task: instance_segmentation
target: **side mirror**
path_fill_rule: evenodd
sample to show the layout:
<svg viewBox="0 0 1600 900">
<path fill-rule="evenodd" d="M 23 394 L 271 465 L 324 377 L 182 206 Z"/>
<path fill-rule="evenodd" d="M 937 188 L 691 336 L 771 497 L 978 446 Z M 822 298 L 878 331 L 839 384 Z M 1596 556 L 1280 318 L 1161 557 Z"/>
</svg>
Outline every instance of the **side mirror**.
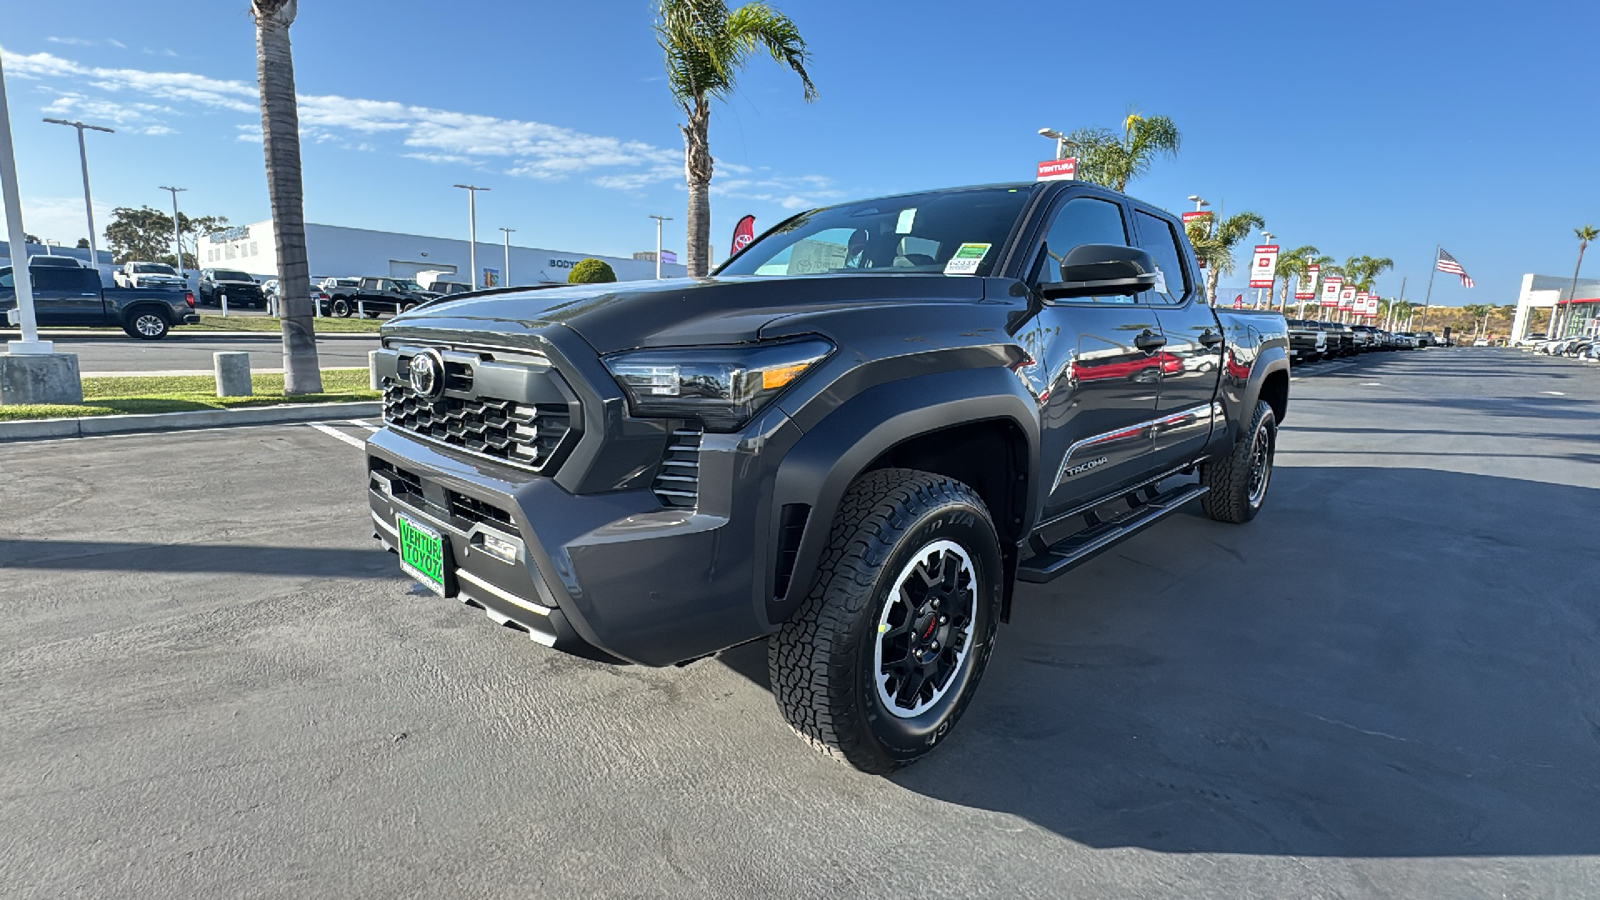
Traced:
<svg viewBox="0 0 1600 900">
<path fill-rule="evenodd" d="M 1085 243 L 1068 252 L 1060 267 L 1061 281 L 1044 283 L 1038 286 L 1039 292 L 1047 299 L 1065 299 L 1099 296 L 1127 296 L 1153 289 L 1157 284 L 1156 266 L 1146 251 L 1127 246 Z"/>
</svg>

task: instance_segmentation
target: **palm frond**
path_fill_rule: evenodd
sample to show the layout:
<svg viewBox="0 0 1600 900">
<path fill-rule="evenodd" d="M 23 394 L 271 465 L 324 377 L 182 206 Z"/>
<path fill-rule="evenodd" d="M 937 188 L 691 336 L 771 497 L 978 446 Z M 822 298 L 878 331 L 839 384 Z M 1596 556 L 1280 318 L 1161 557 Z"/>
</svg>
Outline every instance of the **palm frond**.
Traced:
<svg viewBox="0 0 1600 900">
<path fill-rule="evenodd" d="M 805 67 L 810 58 L 806 43 L 791 19 L 758 0 L 746 4 L 733 11 L 726 19 L 725 30 L 735 66 L 741 65 L 749 52 L 761 47 L 767 49 L 775 62 L 795 72 L 803 82 L 805 100 L 812 101 L 818 97 L 817 91 Z"/>
</svg>

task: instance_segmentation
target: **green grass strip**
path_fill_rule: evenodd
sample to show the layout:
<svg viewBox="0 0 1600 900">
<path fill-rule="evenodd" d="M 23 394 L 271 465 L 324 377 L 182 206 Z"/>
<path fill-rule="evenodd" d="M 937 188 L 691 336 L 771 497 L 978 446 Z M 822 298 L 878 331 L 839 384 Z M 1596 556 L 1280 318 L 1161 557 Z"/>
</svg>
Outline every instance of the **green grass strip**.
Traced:
<svg viewBox="0 0 1600 900">
<path fill-rule="evenodd" d="M 323 393 L 288 397 L 283 394 L 283 375 L 277 372 L 252 375 L 253 397 L 215 397 L 215 378 L 205 375 L 175 376 L 90 376 L 82 379 L 84 405 L 0 405 L 0 421 L 142 413 L 156 413 L 276 405 L 285 403 L 356 402 L 377 400 L 381 394 L 368 388 L 367 369 L 323 369 L 322 373 Z"/>
</svg>

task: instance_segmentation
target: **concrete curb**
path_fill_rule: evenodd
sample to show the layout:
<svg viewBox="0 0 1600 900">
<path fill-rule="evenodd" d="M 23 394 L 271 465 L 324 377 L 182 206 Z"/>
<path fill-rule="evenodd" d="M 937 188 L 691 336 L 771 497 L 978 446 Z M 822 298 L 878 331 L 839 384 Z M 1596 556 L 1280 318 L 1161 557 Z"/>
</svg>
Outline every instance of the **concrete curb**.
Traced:
<svg viewBox="0 0 1600 900">
<path fill-rule="evenodd" d="M 288 424 L 328 420 L 373 417 L 381 415 L 381 401 L 340 403 L 283 404 L 272 406 L 205 410 L 152 414 L 133 414 L 0 422 L 0 442 L 80 437 L 94 435 L 125 434 L 269 424 Z"/>
</svg>

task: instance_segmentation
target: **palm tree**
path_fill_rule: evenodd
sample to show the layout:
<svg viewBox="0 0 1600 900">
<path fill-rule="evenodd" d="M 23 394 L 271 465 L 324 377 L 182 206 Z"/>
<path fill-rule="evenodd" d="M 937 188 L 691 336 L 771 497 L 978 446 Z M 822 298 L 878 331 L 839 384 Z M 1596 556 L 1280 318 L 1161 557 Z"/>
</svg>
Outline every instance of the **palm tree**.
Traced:
<svg viewBox="0 0 1600 900">
<path fill-rule="evenodd" d="M 298 116 L 289 30 L 297 12 L 297 0 L 250 0 L 250 11 L 256 26 L 257 62 L 264 152 L 270 204 L 276 238 L 285 393 L 291 395 L 322 393 L 322 385 L 313 328 L 304 222 Z"/>
<path fill-rule="evenodd" d="M 1574 233 L 1580 242 L 1580 246 L 1569 295 L 1569 300 L 1576 299 L 1576 286 L 1585 250 L 1588 244 L 1600 237 L 1600 230 L 1593 225 L 1586 225 L 1574 229 Z M 1548 333 L 1552 339 L 1557 336 L 1553 329 Z M 1552 321 L 1554 321 L 1555 313 L 1553 309 L 1552 314 Z"/>
<path fill-rule="evenodd" d="M 1076 175 L 1078 179 L 1124 191 L 1128 182 L 1146 173 L 1156 156 L 1174 157 L 1181 145 L 1181 135 L 1173 121 L 1167 116 L 1143 116 L 1135 109 L 1130 111 L 1124 122 L 1123 134 L 1119 135 L 1108 129 L 1096 127 L 1080 128 L 1068 135 L 1066 143 L 1073 147 L 1079 158 Z"/>
<path fill-rule="evenodd" d="M 1319 256 L 1320 252 L 1314 245 L 1303 245 L 1280 255 L 1275 270 L 1275 275 L 1282 283 L 1280 290 L 1280 309 L 1286 311 L 1289 292 L 1289 283 L 1291 278 L 1306 278 L 1310 258 Z"/>
<path fill-rule="evenodd" d="M 1494 308 L 1491 304 L 1467 304 L 1462 307 L 1463 311 L 1474 319 L 1474 338 L 1478 337 L 1487 327 L 1487 316 Z"/>
<path fill-rule="evenodd" d="M 1221 275 L 1232 274 L 1234 267 L 1234 247 L 1254 230 L 1266 227 L 1264 219 L 1258 214 L 1249 211 L 1236 214 L 1221 222 L 1213 224 L 1214 217 L 1207 217 L 1207 225 L 1192 224 L 1187 232 L 1197 257 L 1208 270 L 1206 277 L 1208 303 L 1215 305 L 1218 281 Z"/>
<path fill-rule="evenodd" d="M 709 269 L 710 239 L 709 187 L 713 174 L 713 159 L 709 150 L 708 131 L 712 100 L 729 98 L 735 88 L 737 77 L 751 53 L 764 48 L 778 64 L 797 73 L 803 82 L 805 99 L 812 102 L 818 94 L 805 68 L 810 59 L 807 47 L 793 21 L 759 0 L 730 11 L 724 0 L 658 0 L 655 33 L 663 53 L 669 86 L 674 98 L 687 117 L 687 124 L 680 126 L 685 142 L 685 168 L 688 191 L 686 264 L 690 276 L 704 276 Z"/>
</svg>

